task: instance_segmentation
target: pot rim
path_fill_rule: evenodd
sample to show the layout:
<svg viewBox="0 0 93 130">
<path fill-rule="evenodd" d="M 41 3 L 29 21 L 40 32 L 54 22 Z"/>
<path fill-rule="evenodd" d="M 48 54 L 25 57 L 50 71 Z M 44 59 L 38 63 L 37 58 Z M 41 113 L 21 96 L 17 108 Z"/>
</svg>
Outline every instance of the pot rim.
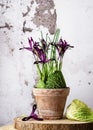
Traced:
<svg viewBox="0 0 93 130">
<path fill-rule="evenodd" d="M 43 90 L 45 90 L 54 91 L 52 90 L 57 91 L 55 90 L 61 91 L 65 89 L 70 89 L 70 87 L 61 88 L 57 89 L 53 89 L 43 88 L 35 88 L 34 86 L 33 90 L 40 90 L 38 91 Z"/>
<path fill-rule="evenodd" d="M 70 88 L 68 87 L 60 89 L 45 89 L 37 88 L 33 88 L 33 94 L 35 95 L 37 95 L 40 96 L 38 95 L 47 96 L 45 95 L 50 96 L 58 96 L 56 95 L 61 96 L 68 95 L 70 91 Z"/>
</svg>

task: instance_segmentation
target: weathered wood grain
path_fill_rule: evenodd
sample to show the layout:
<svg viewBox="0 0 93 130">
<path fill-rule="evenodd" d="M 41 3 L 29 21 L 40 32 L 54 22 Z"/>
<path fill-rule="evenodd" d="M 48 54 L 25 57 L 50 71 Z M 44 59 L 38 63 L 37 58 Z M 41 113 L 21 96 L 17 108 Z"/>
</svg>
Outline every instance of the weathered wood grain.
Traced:
<svg viewBox="0 0 93 130">
<path fill-rule="evenodd" d="M 15 119 L 15 124 L 14 122 L 15 126 L 14 127 L 18 130 L 93 130 L 93 123 L 80 122 L 76 121 L 72 121 L 67 119 L 55 120 L 51 120 L 37 121 L 33 120 L 25 121 L 27 122 L 22 121 L 20 117 L 16 118 Z"/>
</svg>

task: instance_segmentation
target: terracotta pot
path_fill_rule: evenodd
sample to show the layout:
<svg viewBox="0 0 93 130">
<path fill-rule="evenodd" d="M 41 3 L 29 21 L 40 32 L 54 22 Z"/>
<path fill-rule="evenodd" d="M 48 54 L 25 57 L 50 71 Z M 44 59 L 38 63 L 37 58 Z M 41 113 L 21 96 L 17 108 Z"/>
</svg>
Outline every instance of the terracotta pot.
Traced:
<svg viewBox="0 0 93 130">
<path fill-rule="evenodd" d="M 36 102 L 37 104 L 37 108 L 39 116 L 40 117 L 44 119 L 51 119 L 49 120 L 53 119 L 51 120 L 55 119 L 53 120 L 57 119 L 61 119 L 63 116 L 64 109 L 67 97 L 69 93 L 70 89 L 71 88 L 66 87 L 68 88 L 58 89 L 43 89 L 33 88 L 33 94 L 35 97 Z"/>
</svg>

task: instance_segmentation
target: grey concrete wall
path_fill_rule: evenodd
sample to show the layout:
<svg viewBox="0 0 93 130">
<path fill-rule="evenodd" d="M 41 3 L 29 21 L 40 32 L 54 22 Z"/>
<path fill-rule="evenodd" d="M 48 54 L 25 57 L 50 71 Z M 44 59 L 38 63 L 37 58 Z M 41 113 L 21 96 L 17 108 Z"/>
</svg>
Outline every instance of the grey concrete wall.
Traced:
<svg viewBox="0 0 93 130">
<path fill-rule="evenodd" d="M 22 43 L 27 46 L 28 42 L 27 37 L 33 36 L 37 41 L 41 30 L 45 33 L 47 32 L 53 34 L 55 31 L 56 27 L 60 28 L 62 37 L 70 43 L 68 44 L 74 45 L 74 49 L 67 51 L 67 52 L 64 58 L 63 65 L 63 71 L 67 84 L 71 89 L 66 106 L 74 99 L 77 98 L 83 101 L 88 104 L 93 109 L 93 104 L 92 100 L 93 96 L 92 91 L 93 93 L 93 34 L 93 1 L 91 0 L 34 0 L 0 0 L 0 126 L 10 123 L 12 123 L 14 118 L 23 114 L 27 114 L 28 115 L 31 111 L 31 107 L 34 100 L 32 96 L 32 89 L 35 83 L 35 79 L 37 75 L 35 66 L 33 65 L 34 59 L 30 53 L 25 51 L 21 52 L 19 50 L 20 47 L 22 47 Z"/>
</svg>

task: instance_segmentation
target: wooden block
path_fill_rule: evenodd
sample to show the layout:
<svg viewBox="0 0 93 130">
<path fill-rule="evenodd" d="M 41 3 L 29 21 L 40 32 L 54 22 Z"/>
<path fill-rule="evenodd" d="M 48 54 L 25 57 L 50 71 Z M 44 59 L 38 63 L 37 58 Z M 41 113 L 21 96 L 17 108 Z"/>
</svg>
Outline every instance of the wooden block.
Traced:
<svg viewBox="0 0 93 130">
<path fill-rule="evenodd" d="M 0 130 L 16 130 L 13 125 L 8 125 L 6 126 L 0 127 Z"/>
<path fill-rule="evenodd" d="M 15 117 L 15 121 L 14 125 L 15 123 L 14 127 L 18 130 L 93 130 L 93 123 L 88 123 L 84 122 L 74 121 L 66 119 L 56 120 L 48 120 L 40 121 L 32 120 L 26 121 L 22 121 L 20 117 L 16 118 Z"/>
</svg>

